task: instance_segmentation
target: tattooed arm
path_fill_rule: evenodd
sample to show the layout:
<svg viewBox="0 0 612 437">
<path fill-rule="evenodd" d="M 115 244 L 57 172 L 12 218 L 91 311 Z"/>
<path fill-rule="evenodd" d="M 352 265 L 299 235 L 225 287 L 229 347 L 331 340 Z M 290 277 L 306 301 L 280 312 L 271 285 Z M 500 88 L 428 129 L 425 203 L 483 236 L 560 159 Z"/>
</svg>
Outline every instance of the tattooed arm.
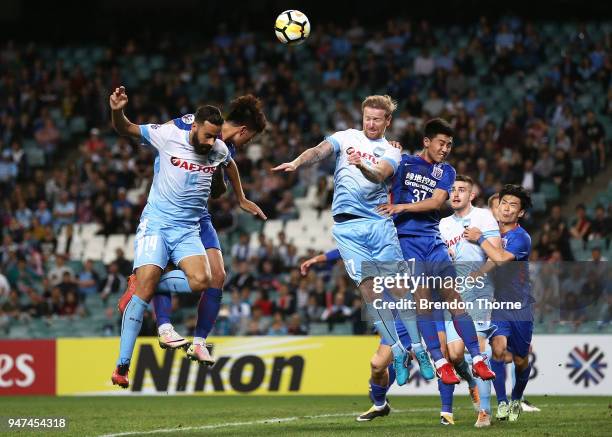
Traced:
<svg viewBox="0 0 612 437">
<path fill-rule="evenodd" d="M 333 153 L 333 147 L 331 143 L 327 141 L 323 141 L 317 146 L 310 148 L 305 151 L 298 157 L 291 162 L 285 163 L 273 168 L 272 171 L 279 171 L 292 172 L 297 170 L 302 165 L 310 166 L 327 158 Z"/>
</svg>

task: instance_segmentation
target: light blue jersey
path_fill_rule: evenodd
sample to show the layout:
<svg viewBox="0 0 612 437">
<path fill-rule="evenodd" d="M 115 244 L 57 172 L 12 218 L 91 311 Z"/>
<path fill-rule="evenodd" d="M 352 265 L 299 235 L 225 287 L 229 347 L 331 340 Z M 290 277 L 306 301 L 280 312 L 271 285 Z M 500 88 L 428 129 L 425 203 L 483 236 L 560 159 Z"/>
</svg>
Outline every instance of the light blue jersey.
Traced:
<svg viewBox="0 0 612 437">
<path fill-rule="evenodd" d="M 213 173 L 218 165 L 229 160 L 229 152 L 222 140 L 216 140 L 210 152 L 205 155 L 197 154 L 189 141 L 190 124 L 180 125 L 174 122 L 161 125 L 141 125 L 140 130 L 144 142 L 154 147 L 157 152 L 154 164 L 154 176 L 146 206 L 141 216 L 135 239 L 134 269 L 144 265 L 156 265 L 164 269 L 170 259 L 177 266 L 185 258 L 206 253 L 200 237 L 200 220 L 207 211 L 207 205 Z M 193 122 L 192 118 L 184 121 Z"/>
<path fill-rule="evenodd" d="M 336 165 L 334 177 L 334 194 L 332 206 L 332 215 L 343 214 L 350 214 L 365 218 L 382 219 L 376 211 L 377 206 L 388 202 L 388 194 L 390 186 L 390 180 L 382 183 L 374 183 L 368 180 L 357 167 L 348 163 L 348 156 L 352 153 L 358 153 L 366 166 L 373 167 L 381 160 L 387 161 L 393 168 L 395 173 L 401 159 L 401 151 L 395 148 L 385 139 L 372 140 L 367 138 L 363 131 L 352 129 L 338 132 L 326 138 L 333 146 L 336 157 Z"/>
<path fill-rule="evenodd" d="M 484 251 L 479 245 L 465 240 L 463 233 L 466 227 L 475 227 L 481 230 L 484 238 L 501 237 L 498 224 L 489 209 L 473 207 L 465 217 L 459 217 L 454 214 L 441 220 L 439 226 L 441 237 L 445 242 L 454 260 L 458 278 L 465 278 L 472 272 L 478 271 L 486 262 L 488 257 Z M 473 309 L 468 311 L 474 320 L 477 332 L 484 337 L 489 336 L 492 330 L 490 324 L 491 310 L 485 308 L 484 301 L 493 302 L 494 288 L 488 275 L 473 287 L 467 288 L 461 293 L 463 301 L 473 303 Z M 446 323 L 447 338 L 448 342 L 460 339 L 451 321 Z"/>
<path fill-rule="evenodd" d="M 161 124 L 140 125 L 141 134 L 144 141 L 154 147 L 158 153 L 155 164 L 155 173 L 143 216 L 164 222 L 179 225 L 197 225 L 200 219 L 206 212 L 211 183 L 213 174 L 219 164 L 224 163 L 230 159 L 229 150 L 223 141 L 216 140 L 210 152 L 205 155 L 197 154 L 189 143 L 189 130 L 174 123 Z"/>
<path fill-rule="evenodd" d="M 336 156 L 336 166 L 334 180 L 334 197 L 332 207 L 335 223 L 332 233 L 336 241 L 347 271 L 353 280 L 358 284 L 365 278 L 372 276 L 394 275 L 397 271 L 384 271 L 379 263 L 392 261 L 403 262 L 397 234 L 391 218 L 382 216 L 375 211 L 378 205 L 388 202 L 389 182 L 373 183 L 366 179 L 357 167 L 348 163 L 349 154 L 358 153 L 365 165 L 373 167 L 382 159 L 387 161 L 396 171 L 401 159 L 400 151 L 389 144 L 386 139 L 370 140 L 360 130 L 350 129 L 333 134 L 326 140 L 333 145 Z"/>
</svg>

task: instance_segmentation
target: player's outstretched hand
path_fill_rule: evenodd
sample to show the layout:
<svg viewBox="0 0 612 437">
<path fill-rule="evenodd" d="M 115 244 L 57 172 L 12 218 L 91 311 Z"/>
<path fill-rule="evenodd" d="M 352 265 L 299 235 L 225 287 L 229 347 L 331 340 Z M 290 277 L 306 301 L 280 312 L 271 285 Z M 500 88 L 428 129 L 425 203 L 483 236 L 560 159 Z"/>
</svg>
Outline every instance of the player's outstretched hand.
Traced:
<svg viewBox="0 0 612 437">
<path fill-rule="evenodd" d="M 314 257 L 303 262 L 300 267 L 300 271 L 302 276 L 306 276 L 307 275 L 310 268 L 313 264 L 316 264 Z"/>
<path fill-rule="evenodd" d="M 401 150 L 403 149 L 401 144 L 397 141 L 389 141 L 389 144 L 395 148 Z"/>
<path fill-rule="evenodd" d="M 386 203 L 388 204 L 382 204 L 377 206 L 377 210 L 380 214 L 389 216 L 395 214 L 397 214 L 401 212 L 399 205 L 397 205 Z"/>
<path fill-rule="evenodd" d="M 112 110 L 121 110 L 126 106 L 128 102 L 128 98 L 125 92 L 125 88 L 122 86 L 116 89 L 110 96 L 110 106 Z"/>
<path fill-rule="evenodd" d="M 284 163 L 277 166 L 271 169 L 273 171 L 278 171 L 293 172 L 297 170 L 297 166 L 292 162 L 288 162 L 290 163 Z"/>
<path fill-rule="evenodd" d="M 259 217 L 263 220 L 267 220 L 267 217 L 260 208 L 257 204 L 247 199 L 243 199 L 239 204 L 240 208 L 245 211 L 255 216 Z"/>
<path fill-rule="evenodd" d="M 482 233 L 480 229 L 473 227 L 471 228 L 466 228 L 463 234 L 463 237 L 467 240 L 473 243 L 479 242 L 478 241 L 482 235 Z"/>
</svg>

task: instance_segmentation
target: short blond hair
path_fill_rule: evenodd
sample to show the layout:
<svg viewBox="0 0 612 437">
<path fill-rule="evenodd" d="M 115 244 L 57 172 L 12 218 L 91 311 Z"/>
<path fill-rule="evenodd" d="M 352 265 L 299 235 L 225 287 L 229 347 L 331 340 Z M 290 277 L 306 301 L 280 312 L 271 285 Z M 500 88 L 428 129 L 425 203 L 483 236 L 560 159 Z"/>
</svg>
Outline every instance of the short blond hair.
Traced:
<svg viewBox="0 0 612 437">
<path fill-rule="evenodd" d="M 397 107 L 397 103 L 388 95 L 371 95 L 366 98 L 362 103 L 362 112 L 367 107 L 377 109 L 381 109 L 385 110 L 386 117 L 390 117 Z"/>
</svg>

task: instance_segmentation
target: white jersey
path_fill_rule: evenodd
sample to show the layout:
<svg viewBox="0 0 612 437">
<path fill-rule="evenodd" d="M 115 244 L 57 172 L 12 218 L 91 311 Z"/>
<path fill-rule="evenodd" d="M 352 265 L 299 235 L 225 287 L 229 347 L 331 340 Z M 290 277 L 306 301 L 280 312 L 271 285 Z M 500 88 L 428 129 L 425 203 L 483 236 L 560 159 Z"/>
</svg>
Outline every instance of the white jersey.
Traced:
<svg viewBox="0 0 612 437">
<path fill-rule="evenodd" d="M 358 153 L 366 166 L 373 167 L 382 159 L 387 161 L 396 172 L 401 160 L 401 152 L 389 144 L 385 138 L 374 140 L 369 139 L 361 130 L 349 129 L 344 131 L 339 131 L 325 139 L 333 145 L 336 156 L 336 165 L 334 177 L 334 195 L 332 207 L 332 215 L 347 213 L 367 218 L 384 219 L 376 211 L 376 205 L 388 203 L 388 196 L 390 180 L 382 183 L 374 183 L 368 180 L 356 166 L 348 164 L 348 156 L 352 153 Z"/>
<path fill-rule="evenodd" d="M 464 239 L 463 234 L 466 227 L 475 227 L 481 230 L 485 239 L 492 237 L 500 237 L 499 226 L 489 209 L 473 207 L 465 217 L 459 217 L 454 214 L 441 220 L 439 227 L 441 236 L 449 249 L 456 264 L 457 272 L 460 276 L 464 276 L 480 268 L 487 261 L 487 255 L 479 245 L 468 241 Z"/>
<path fill-rule="evenodd" d="M 212 181 L 212 176 L 219 164 L 226 164 L 230 159 L 230 154 L 228 148 L 222 140 L 216 139 L 211 150 L 207 155 L 197 154 L 189 141 L 189 135 L 190 129 L 173 123 L 140 125 L 141 135 L 144 141 L 157 149 L 158 155 L 155 161 L 154 178 L 143 214 L 152 219 L 157 219 L 170 224 L 182 224 L 197 225 L 201 217 L 205 214 Z"/>
</svg>

